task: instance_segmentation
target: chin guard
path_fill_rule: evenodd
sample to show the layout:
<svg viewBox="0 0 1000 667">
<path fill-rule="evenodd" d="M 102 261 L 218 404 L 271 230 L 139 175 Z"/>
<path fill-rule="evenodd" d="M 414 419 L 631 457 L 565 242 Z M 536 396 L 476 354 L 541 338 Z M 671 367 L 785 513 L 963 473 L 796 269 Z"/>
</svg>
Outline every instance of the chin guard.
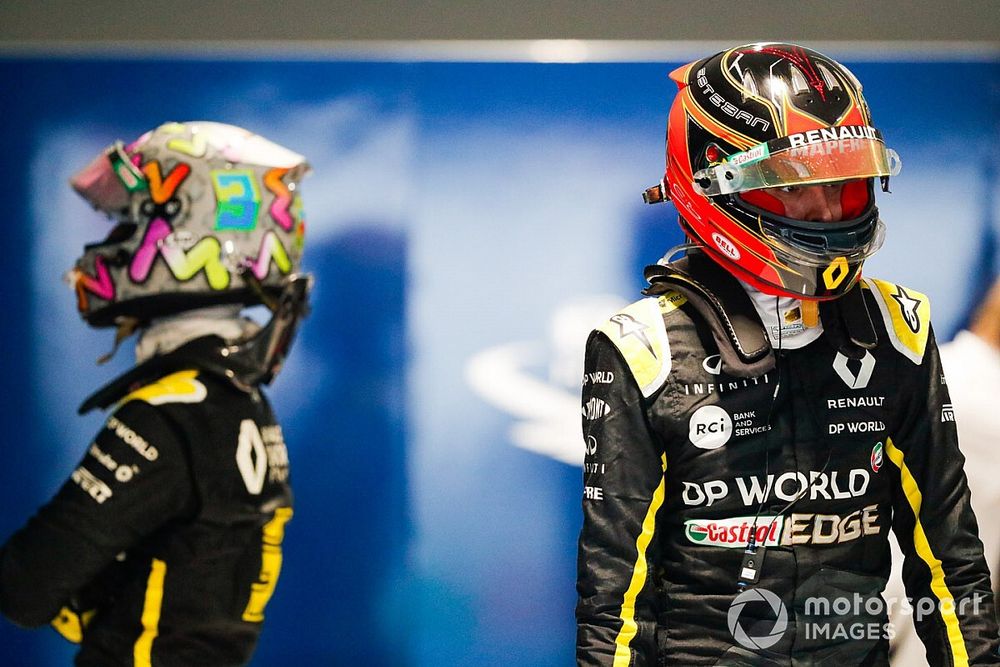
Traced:
<svg viewBox="0 0 1000 667">
<path fill-rule="evenodd" d="M 280 370 L 293 342 L 301 319 L 309 313 L 308 296 L 313 284 L 313 277 L 308 274 L 292 274 L 286 278 L 277 292 L 269 291 L 265 303 L 271 310 L 272 316 L 269 322 L 250 338 L 234 343 L 227 343 L 217 336 L 205 336 L 189 342 L 167 354 L 155 356 L 105 385 L 85 400 L 78 409 L 79 414 L 84 414 L 95 408 L 106 408 L 129 392 L 172 372 L 195 368 L 224 378 L 237 388 L 248 393 L 254 391 L 261 384 L 269 384 Z M 253 286 L 253 278 L 243 277 Z M 254 289 L 263 289 L 258 282 Z"/>
<path fill-rule="evenodd" d="M 221 355 L 229 360 L 234 368 L 244 369 L 242 373 L 229 376 L 234 383 L 248 388 L 261 384 L 269 384 L 280 370 L 289 351 L 300 322 L 310 312 L 308 297 L 314 281 L 310 274 L 293 274 L 287 277 L 277 295 L 267 294 L 250 269 L 244 268 L 243 277 L 255 290 L 259 290 L 262 301 L 273 312 L 270 321 L 254 336 L 246 341 L 228 346 L 221 351 Z"/>
</svg>

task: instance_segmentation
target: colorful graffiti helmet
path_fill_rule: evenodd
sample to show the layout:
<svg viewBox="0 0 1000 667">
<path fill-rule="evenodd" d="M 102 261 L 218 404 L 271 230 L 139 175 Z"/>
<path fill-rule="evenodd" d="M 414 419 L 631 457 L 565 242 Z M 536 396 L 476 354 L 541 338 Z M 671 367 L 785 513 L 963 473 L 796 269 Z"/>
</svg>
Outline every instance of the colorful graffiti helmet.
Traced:
<svg viewBox="0 0 1000 667">
<path fill-rule="evenodd" d="M 299 269 L 304 237 L 304 222 L 297 185 L 310 169 L 304 157 L 244 129 L 222 123 L 197 121 L 164 124 L 126 145 L 116 142 L 71 179 L 71 186 L 93 206 L 119 222 L 104 241 L 87 246 L 68 276 L 77 293 L 79 312 L 94 327 L 114 326 L 127 317 L 140 322 L 156 317 L 216 304 L 256 304 L 279 292 L 285 278 Z"/>
<path fill-rule="evenodd" d="M 864 260 L 880 249 L 885 230 L 875 205 L 874 179 L 879 176 L 883 190 L 888 191 L 888 176 L 898 173 L 900 162 L 895 152 L 886 148 L 880 132 L 874 127 L 858 79 L 841 64 L 815 51 L 791 44 L 761 43 L 736 47 L 676 69 L 670 76 L 680 86 L 668 118 L 665 176 L 661 184 L 645 191 L 649 204 L 670 199 L 675 203 L 682 228 L 713 259 L 737 277 L 766 293 L 816 300 L 834 299 L 856 285 Z M 767 188 L 804 186 L 842 182 L 842 221 L 832 222 L 799 220 L 787 217 L 779 199 L 767 192 Z"/>
</svg>

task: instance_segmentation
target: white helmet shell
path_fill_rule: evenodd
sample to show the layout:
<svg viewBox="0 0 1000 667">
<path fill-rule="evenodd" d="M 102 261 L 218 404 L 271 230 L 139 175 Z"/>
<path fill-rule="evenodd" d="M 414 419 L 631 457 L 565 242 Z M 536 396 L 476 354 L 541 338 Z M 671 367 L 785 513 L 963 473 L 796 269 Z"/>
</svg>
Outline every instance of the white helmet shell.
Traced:
<svg viewBox="0 0 1000 667">
<path fill-rule="evenodd" d="M 277 290 L 285 277 L 299 270 L 304 238 L 304 220 L 297 184 L 310 171 L 306 158 L 247 130 L 216 122 L 194 121 L 161 125 L 128 145 L 116 142 L 70 180 L 73 188 L 94 206 L 119 222 L 104 241 L 87 246 L 68 276 L 76 291 L 81 315 L 91 326 L 114 326 L 123 316 L 142 320 L 219 303 L 259 304 L 261 295 L 243 277 L 249 271 L 264 290 Z"/>
</svg>

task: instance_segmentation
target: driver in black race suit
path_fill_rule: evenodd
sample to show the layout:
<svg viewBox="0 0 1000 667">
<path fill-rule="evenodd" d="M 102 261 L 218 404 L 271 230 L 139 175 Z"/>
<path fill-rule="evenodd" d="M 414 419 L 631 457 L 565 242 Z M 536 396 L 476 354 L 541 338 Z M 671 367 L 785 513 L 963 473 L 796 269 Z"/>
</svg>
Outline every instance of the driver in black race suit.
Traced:
<svg viewBox="0 0 1000 667">
<path fill-rule="evenodd" d="M 910 288 L 861 276 L 862 263 L 882 245 L 883 226 L 875 206 L 875 182 L 885 191 L 900 162 L 874 127 L 857 79 L 839 63 L 801 46 L 771 43 L 737 47 L 681 67 L 672 74 L 680 89 L 668 118 L 666 175 L 660 185 L 646 191 L 647 202 L 673 200 L 690 243 L 681 259 L 647 267 L 647 297 L 621 310 L 591 334 L 587 348 L 583 393 L 584 521 L 579 543 L 577 659 L 580 665 L 885 665 L 892 632 L 881 596 L 890 569 L 889 530 L 894 530 L 904 551 L 907 594 L 926 610 L 916 624 L 932 665 L 1000 665 L 993 598 L 931 323 L 928 297 Z"/>
<path fill-rule="evenodd" d="M 279 369 L 306 304 L 311 278 L 297 274 L 304 233 L 296 185 L 309 169 L 303 157 L 246 130 L 219 122 L 166 123 L 127 145 L 116 143 L 72 178 L 72 185 L 86 200 L 118 222 L 105 241 L 87 246 L 68 277 L 76 290 L 80 313 L 90 326 L 117 326 L 119 341 L 138 328 L 137 366 L 87 399 L 80 410 L 114 409 L 59 492 L 0 548 L 0 612 L 26 628 L 48 624 L 80 646 L 74 664 L 83 667 L 225 667 L 249 662 L 281 570 L 283 529 L 293 515 L 288 456 L 282 432 L 261 389 Z M 273 314 L 264 327 L 240 316 L 243 306 L 263 303 Z"/>
</svg>

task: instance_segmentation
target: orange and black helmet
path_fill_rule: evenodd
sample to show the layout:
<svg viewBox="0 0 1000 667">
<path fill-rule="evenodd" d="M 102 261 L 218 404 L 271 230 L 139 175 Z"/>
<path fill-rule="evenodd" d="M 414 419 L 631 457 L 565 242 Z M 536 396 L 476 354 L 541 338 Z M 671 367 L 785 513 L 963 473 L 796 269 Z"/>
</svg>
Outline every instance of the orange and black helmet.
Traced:
<svg viewBox="0 0 1000 667">
<path fill-rule="evenodd" d="M 888 177 L 899 172 L 899 159 L 895 152 L 886 148 L 882 136 L 874 126 L 858 79 L 839 63 L 810 49 L 783 43 L 758 43 L 733 48 L 674 70 L 670 77 L 680 86 L 668 119 L 665 177 L 660 185 L 646 191 L 649 203 L 671 199 L 676 205 L 684 231 L 714 259 L 737 277 L 767 293 L 816 300 L 834 299 L 849 290 L 860 278 L 863 261 L 880 248 L 885 232 L 874 202 L 874 178 L 880 177 L 883 190 L 888 190 Z M 843 220 L 833 223 L 788 218 L 779 200 L 766 192 L 768 188 L 841 183 Z"/>
</svg>

